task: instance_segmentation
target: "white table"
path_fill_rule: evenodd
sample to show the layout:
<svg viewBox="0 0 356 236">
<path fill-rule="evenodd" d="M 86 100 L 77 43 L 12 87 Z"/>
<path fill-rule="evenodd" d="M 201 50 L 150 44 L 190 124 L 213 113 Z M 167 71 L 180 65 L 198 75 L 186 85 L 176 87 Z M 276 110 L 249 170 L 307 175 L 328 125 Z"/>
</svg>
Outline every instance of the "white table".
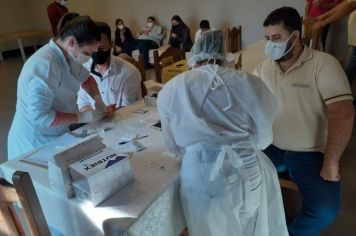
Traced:
<svg viewBox="0 0 356 236">
<path fill-rule="evenodd" d="M 0 166 L 0 174 L 11 183 L 11 176 L 17 170 L 28 171 L 32 179 L 47 221 L 50 226 L 66 235 L 113 235 L 135 235 L 139 236 L 148 235 L 162 236 L 179 235 L 185 227 L 185 223 L 180 202 L 179 189 L 179 180 L 180 162 L 167 153 L 164 146 L 161 132 L 150 127 L 158 118 L 157 109 L 152 107 L 145 107 L 142 101 L 116 112 L 115 117 L 110 121 L 115 124 L 114 129 L 106 132 L 103 142 L 109 146 L 116 147 L 120 136 L 137 131 L 141 136 L 148 133 L 149 137 L 138 140 L 148 148 L 134 154 L 130 160 L 135 176 L 135 181 L 128 185 L 95 208 L 75 198 L 68 199 L 57 194 L 50 188 L 47 169 L 23 162 L 18 159 L 6 162 Z M 144 114 L 132 113 L 139 108 L 147 108 L 151 110 Z M 102 122 L 98 124 L 91 124 L 87 128 L 99 126 L 105 124 Z"/>
</svg>

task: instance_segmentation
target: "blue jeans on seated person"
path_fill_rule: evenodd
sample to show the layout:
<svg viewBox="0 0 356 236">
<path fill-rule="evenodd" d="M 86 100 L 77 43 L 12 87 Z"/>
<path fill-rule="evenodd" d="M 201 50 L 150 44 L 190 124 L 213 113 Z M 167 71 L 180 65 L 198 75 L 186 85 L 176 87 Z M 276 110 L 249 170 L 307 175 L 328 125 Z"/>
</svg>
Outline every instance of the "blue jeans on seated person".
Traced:
<svg viewBox="0 0 356 236">
<path fill-rule="evenodd" d="M 356 46 L 351 46 L 348 53 L 347 63 L 346 61 L 345 71 L 350 84 L 351 85 L 353 80 L 356 76 Z"/>
<path fill-rule="evenodd" d="M 326 228 L 337 216 L 340 210 L 341 192 L 341 186 L 340 182 L 327 181 L 321 178 L 320 173 L 323 162 L 323 153 L 317 152 L 304 152 L 288 151 L 282 150 L 272 145 L 270 145 L 264 152 L 271 160 L 276 167 L 278 172 L 288 171 L 292 180 L 296 182 L 301 193 L 303 201 L 302 204 L 302 208 L 297 217 L 288 225 L 288 229 L 290 236 L 319 236 L 322 230 Z"/>
<path fill-rule="evenodd" d="M 140 39 L 136 41 L 136 47 L 144 57 L 145 66 L 146 70 L 149 66 L 149 50 L 152 49 L 157 49 L 159 46 L 154 41 L 150 40 L 142 39 Z"/>
</svg>

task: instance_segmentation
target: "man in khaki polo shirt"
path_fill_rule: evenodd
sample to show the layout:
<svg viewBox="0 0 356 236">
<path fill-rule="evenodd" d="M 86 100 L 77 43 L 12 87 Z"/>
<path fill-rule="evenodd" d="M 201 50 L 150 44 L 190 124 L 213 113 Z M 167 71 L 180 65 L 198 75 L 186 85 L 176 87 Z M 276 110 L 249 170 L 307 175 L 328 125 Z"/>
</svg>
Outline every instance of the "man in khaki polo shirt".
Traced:
<svg viewBox="0 0 356 236">
<path fill-rule="evenodd" d="M 278 171 L 288 171 L 291 177 L 297 184 L 303 198 L 303 204 L 300 214 L 287 226 L 291 236 L 316 236 L 334 220 L 340 210 L 340 187 L 339 160 L 349 140 L 352 131 L 354 112 L 350 88 L 345 74 L 335 58 L 325 53 L 310 49 L 303 45 L 301 39 L 302 22 L 298 13 L 294 8 L 282 7 L 271 12 L 264 21 L 265 33 L 268 41 L 266 45 L 265 52 L 269 58 L 256 67 L 254 74 L 260 77 L 276 97 L 278 102 L 277 114 L 273 126 L 273 144 L 264 151 L 275 165 Z"/>
</svg>

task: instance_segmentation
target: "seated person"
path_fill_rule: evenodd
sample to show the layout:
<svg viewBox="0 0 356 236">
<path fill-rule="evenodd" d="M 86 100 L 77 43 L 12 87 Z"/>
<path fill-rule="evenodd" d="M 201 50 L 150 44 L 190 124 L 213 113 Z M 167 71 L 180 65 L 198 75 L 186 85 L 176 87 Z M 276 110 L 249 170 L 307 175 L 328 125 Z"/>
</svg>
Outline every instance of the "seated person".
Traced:
<svg viewBox="0 0 356 236">
<path fill-rule="evenodd" d="M 215 29 L 210 27 L 210 24 L 208 20 L 202 20 L 200 23 L 200 27 L 197 31 L 195 35 L 195 44 L 198 41 L 203 33 L 211 30 L 215 30 Z"/>
<path fill-rule="evenodd" d="M 190 30 L 178 15 L 174 15 L 171 20 L 172 26 L 169 41 L 169 45 L 173 46 L 172 47 L 180 49 L 184 51 L 190 51 L 191 48 L 193 44 L 190 35 Z"/>
<path fill-rule="evenodd" d="M 223 235 L 286 236 L 288 235 L 279 183 L 276 170 L 271 162 L 260 150 L 266 148 L 272 141 L 272 124 L 277 106 L 276 99 L 260 79 L 252 75 L 220 66 L 224 58 L 223 47 L 223 33 L 219 31 L 211 31 L 203 34 L 201 38 L 192 48 L 189 63 L 193 69 L 180 74 L 168 82 L 160 92 L 158 96 L 157 107 L 161 119 L 163 135 L 168 149 L 179 156 L 184 155 L 181 170 L 181 180 L 180 193 L 184 213 L 190 235 L 202 235 L 206 236 Z"/>
<path fill-rule="evenodd" d="M 101 41 L 97 52 L 93 53 L 91 60 L 90 60 L 83 65 L 90 71 L 98 86 L 103 102 L 108 106 L 112 106 L 113 109 L 117 109 L 121 107 L 126 106 L 136 101 L 141 98 L 141 75 L 137 68 L 130 64 L 130 63 L 111 55 L 111 29 L 106 23 L 100 22 L 96 22 L 101 32 Z M 77 103 L 80 111 L 85 111 L 95 109 L 95 101 L 81 88 L 78 93 Z"/>
<path fill-rule="evenodd" d="M 149 50 L 152 49 L 157 49 L 160 45 L 162 38 L 163 40 L 162 27 L 158 25 L 154 17 L 151 16 L 147 18 L 147 22 L 146 26 L 142 29 L 138 35 L 138 39 L 136 42 L 136 47 L 144 57 L 145 65 L 146 68 L 150 67 L 149 66 Z"/>
<path fill-rule="evenodd" d="M 121 53 L 125 53 L 131 56 L 132 56 L 132 51 L 134 50 L 135 46 L 135 39 L 132 34 L 130 29 L 126 26 L 124 24 L 123 20 L 119 19 L 116 20 L 115 41 L 115 48 L 114 55 L 118 55 Z"/>
</svg>

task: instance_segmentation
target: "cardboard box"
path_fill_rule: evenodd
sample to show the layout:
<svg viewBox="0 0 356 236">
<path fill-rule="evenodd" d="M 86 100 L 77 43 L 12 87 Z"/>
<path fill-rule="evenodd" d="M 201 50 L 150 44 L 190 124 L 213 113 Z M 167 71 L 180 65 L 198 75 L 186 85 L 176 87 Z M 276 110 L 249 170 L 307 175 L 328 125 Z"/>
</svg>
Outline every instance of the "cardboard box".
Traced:
<svg viewBox="0 0 356 236">
<path fill-rule="evenodd" d="M 115 150 L 111 148 L 106 148 L 86 158 L 71 165 L 69 169 L 72 180 L 74 195 L 78 198 L 84 200 L 88 200 L 96 206 L 126 185 L 134 180 L 134 175 L 130 163 L 128 155 L 119 153 Z"/>
<path fill-rule="evenodd" d="M 70 176 L 69 167 L 72 164 L 84 158 L 105 148 L 105 145 L 101 141 L 99 134 L 94 136 L 89 136 L 86 138 L 80 139 L 80 143 L 75 143 L 70 147 L 54 155 L 52 159 L 48 163 L 48 175 L 50 184 L 52 189 L 59 194 L 66 197 L 70 198 L 74 196 L 72 185 L 72 181 Z"/>
</svg>

